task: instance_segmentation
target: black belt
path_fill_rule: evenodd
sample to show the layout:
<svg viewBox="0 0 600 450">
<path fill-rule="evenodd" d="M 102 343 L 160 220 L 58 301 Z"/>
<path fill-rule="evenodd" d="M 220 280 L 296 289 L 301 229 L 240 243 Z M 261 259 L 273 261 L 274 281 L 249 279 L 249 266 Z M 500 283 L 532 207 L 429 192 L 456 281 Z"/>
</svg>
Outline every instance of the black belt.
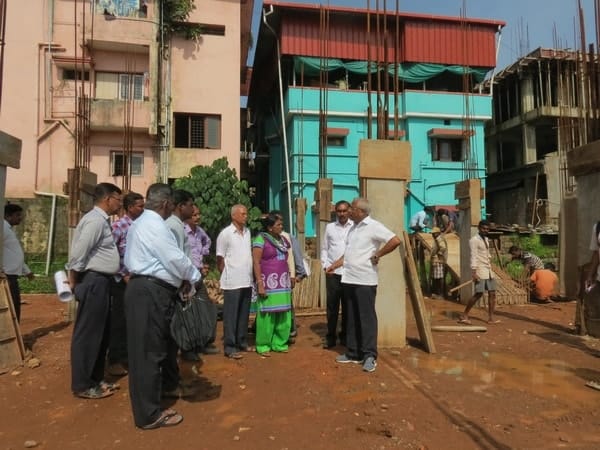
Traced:
<svg viewBox="0 0 600 450">
<path fill-rule="evenodd" d="M 151 276 L 147 275 L 133 274 L 132 276 L 131 274 L 131 279 L 145 279 L 157 285 L 169 290 L 174 293 L 178 290 L 178 288 L 158 278 Z"/>
<path fill-rule="evenodd" d="M 106 278 L 110 278 L 114 276 L 114 274 L 109 274 L 97 271 L 92 270 L 89 270 L 82 272 L 82 278 L 89 273 L 92 273 Z"/>
</svg>

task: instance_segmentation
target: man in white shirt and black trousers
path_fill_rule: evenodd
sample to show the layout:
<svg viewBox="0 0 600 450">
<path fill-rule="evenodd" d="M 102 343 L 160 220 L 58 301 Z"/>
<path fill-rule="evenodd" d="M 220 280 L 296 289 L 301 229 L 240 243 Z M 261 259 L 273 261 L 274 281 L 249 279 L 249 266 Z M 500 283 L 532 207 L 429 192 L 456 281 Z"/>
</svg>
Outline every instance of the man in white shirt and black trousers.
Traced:
<svg viewBox="0 0 600 450">
<path fill-rule="evenodd" d="M 327 273 L 327 269 L 344 254 L 348 232 L 353 225 L 353 221 L 349 219 L 350 203 L 342 199 L 335 204 L 336 221 L 326 225 L 324 238 L 321 243 L 321 260 L 322 266 L 326 273 L 326 288 L 327 298 L 326 302 L 327 314 L 327 333 L 323 347 L 327 349 L 335 347 L 338 334 L 337 328 L 338 320 L 341 306 L 341 329 L 339 333 L 339 337 L 341 345 L 346 345 L 346 325 L 347 307 L 343 288 L 341 283 L 342 273 L 342 268 L 335 269 L 332 273 Z"/>
<path fill-rule="evenodd" d="M 125 294 L 125 309 L 128 331 L 129 389 L 135 425 L 143 429 L 150 429 L 177 425 L 183 420 L 182 416 L 172 409 L 161 410 L 161 396 L 176 394 L 184 397 L 184 388 L 179 381 L 176 358 L 177 346 L 171 337 L 170 322 L 175 307 L 175 297 L 180 289 L 184 295 L 189 293 L 192 286 L 200 281 L 201 275 L 176 241 L 174 236 L 165 223 L 165 219 L 170 216 L 174 206 L 171 188 L 167 184 L 155 183 L 148 188 L 144 213 L 133 223 L 128 232 L 128 241 L 124 261 L 131 275 Z"/>
<path fill-rule="evenodd" d="M 347 236 L 345 252 L 343 256 L 329 267 L 327 272 L 331 273 L 341 266 L 343 270 L 341 281 L 343 285 L 348 307 L 347 322 L 347 352 L 337 357 L 335 362 L 363 364 L 363 371 L 372 372 L 376 370 L 378 324 L 375 305 L 378 277 L 377 267 L 381 257 L 395 250 L 400 244 L 400 238 L 382 224 L 370 217 L 370 204 L 365 198 L 355 198 L 351 204 L 350 217 L 354 223 Z"/>
</svg>

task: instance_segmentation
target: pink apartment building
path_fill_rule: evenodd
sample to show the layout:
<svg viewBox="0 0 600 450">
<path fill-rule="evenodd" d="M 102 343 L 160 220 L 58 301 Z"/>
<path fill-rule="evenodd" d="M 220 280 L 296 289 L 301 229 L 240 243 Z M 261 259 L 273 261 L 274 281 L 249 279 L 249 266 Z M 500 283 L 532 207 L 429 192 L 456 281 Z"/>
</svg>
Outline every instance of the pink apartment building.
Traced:
<svg viewBox="0 0 600 450">
<path fill-rule="evenodd" d="M 144 194 L 149 184 L 187 175 L 191 167 L 225 156 L 239 175 L 240 163 L 240 62 L 242 58 L 240 22 L 245 2 L 222 0 L 198 0 L 188 22 L 202 25 L 202 34 L 198 42 L 159 33 L 160 2 L 155 0 L 20 0 L 8 3 L 2 107 L 0 118 L 0 129 L 22 140 L 21 169 L 8 169 L 6 192 L 8 198 L 33 198 L 36 192 L 64 194 L 68 168 L 84 165 L 97 175 L 97 181 L 107 181 Z M 122 176 L 130 171 L 128 185 Z"/>
</svg>

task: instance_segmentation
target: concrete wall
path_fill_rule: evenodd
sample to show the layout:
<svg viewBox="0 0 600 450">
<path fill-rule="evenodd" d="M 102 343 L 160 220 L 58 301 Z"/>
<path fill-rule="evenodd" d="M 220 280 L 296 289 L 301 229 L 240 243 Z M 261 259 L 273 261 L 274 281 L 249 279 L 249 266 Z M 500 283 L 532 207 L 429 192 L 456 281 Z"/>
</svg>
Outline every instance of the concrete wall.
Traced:
<svg viewBox="0 0 600 450">
<path fill-rule="evenodd" d="M 600 219 L 600 195 L 598 195 L 598 186 L 600 186 L 600 172 L 596 172 L 591 174 L 577 177 L 577 209 L 578 223 L 577 232 L 578 236 L 577 245 L 577 252 L 578 258 L 577 265 L 582 265 L 589 262 L 591 253 L 589 249 L 592 232 L 592 228 Z M 564 263 L 569 264 L 570 260 Z"/>
<path fill-rule="evenodd" d="M 45 18 L 48 2 L 37 0 L 20 0 L 9 5 L 7 9 L 6 34 L 5 39 L 2 108 L 0 114 L 0 129 L 22 140 L 21 169 L 8 168 L 7 173 L 6 193 L 8 197 L 31 197 L 35 180 L 35 169 L 37 158 L 37 136 L 39 132 L 38 111 L 38 78 L 40 70 L 44 69 L 42 53 L 37 44 L 47 40 Z"/>
<path fill-rule="evenodd" d="M 15 227 L 15 231 L 23 246 L 24 251 L 29 258 L 33 258 L 38 261 L 45 261 L 46 255 L 48 248 L 48 235 L 50 224 L 52 205 L 52 197 L 38 196 L 34 198 L 7 198 L 7 200 L 23 207 L 25 213 L 23 222 L 19 226 Z M 68 251 L 67 200 L 63 198 L 57 198 L 57 207 L 55 219 L 54 240 L 52 251 L 54 255 L 58 257 L 67 255 Z"/>
<path fill-rule="evenodd" d="M 216 0 L 203 0 L 188 19 L 193 22 L 225 26 L 225 36 L 203 35 L 199 43 L 185 40 L 177 37 L 172 40 L 171 50 L 172 66 L 172 113 L 221 114 L 221 148 L 216 150 L 198 149 L 171 149 L 169 161 L 169 178 L 175 178 L 189 175 L 190 168 L 196 165 L 210 165 L 216 158 L 227 157 L 230 167 L 234 168 L 239 176 L 240 157 L 240 2 Z"/>
</svg>

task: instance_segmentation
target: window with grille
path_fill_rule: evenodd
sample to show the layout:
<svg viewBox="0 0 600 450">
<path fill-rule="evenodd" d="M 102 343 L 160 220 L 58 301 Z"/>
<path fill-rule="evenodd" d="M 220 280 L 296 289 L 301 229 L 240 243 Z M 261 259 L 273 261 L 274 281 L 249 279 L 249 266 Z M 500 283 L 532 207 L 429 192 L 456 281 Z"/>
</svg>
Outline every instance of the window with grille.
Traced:
<svg viewBox="0 0 600 450">
<path fill-rule="evenodd" d="M 130 91 L 134 100 L 144 100 L 144 74 L 135 74 L 104 72 L 95 72 L 95 79 L 96 88 L 95 93 L 95 98 L 100 99 L 111 99 L 128 100 Z"/>
<path fill-rule="evenodd" d="M 119 100 L 126 100 L 130 99 L 130 89 L 132 93 L 131 98 L 135 100 L 143 100 L 143 91 L 144 79 L 143 75 L 137 74 L 119 74 Z"/>
<path fill-rule="evenodd" d="M 184 114 L 180 113 L 174 113 L 174 136 L 176 148 L 190 148 L 221 149 L 221 115 Z"/>
<path fill-rule="evenodd" d="M 121 151 L 113 151 L 110 158 L 111 164 L 110 171 L 112 176 L 124 176 L 126 171 L 125 164 L 129 158 Z M 143 153 L 132 153 L 130 160 L 131 168 L 131 172 L 130 172 L 132 176 L 143 176 Z"/>
<path fill-rule="evenodd" d="M 465 160 L 464 153 L 464 147 L 465 139 L 456 137 L 458 138 L 435 138 L 431 140 L 432 144 L 432 161 L 453 162 L 457 162 Z"/>
</svg>

